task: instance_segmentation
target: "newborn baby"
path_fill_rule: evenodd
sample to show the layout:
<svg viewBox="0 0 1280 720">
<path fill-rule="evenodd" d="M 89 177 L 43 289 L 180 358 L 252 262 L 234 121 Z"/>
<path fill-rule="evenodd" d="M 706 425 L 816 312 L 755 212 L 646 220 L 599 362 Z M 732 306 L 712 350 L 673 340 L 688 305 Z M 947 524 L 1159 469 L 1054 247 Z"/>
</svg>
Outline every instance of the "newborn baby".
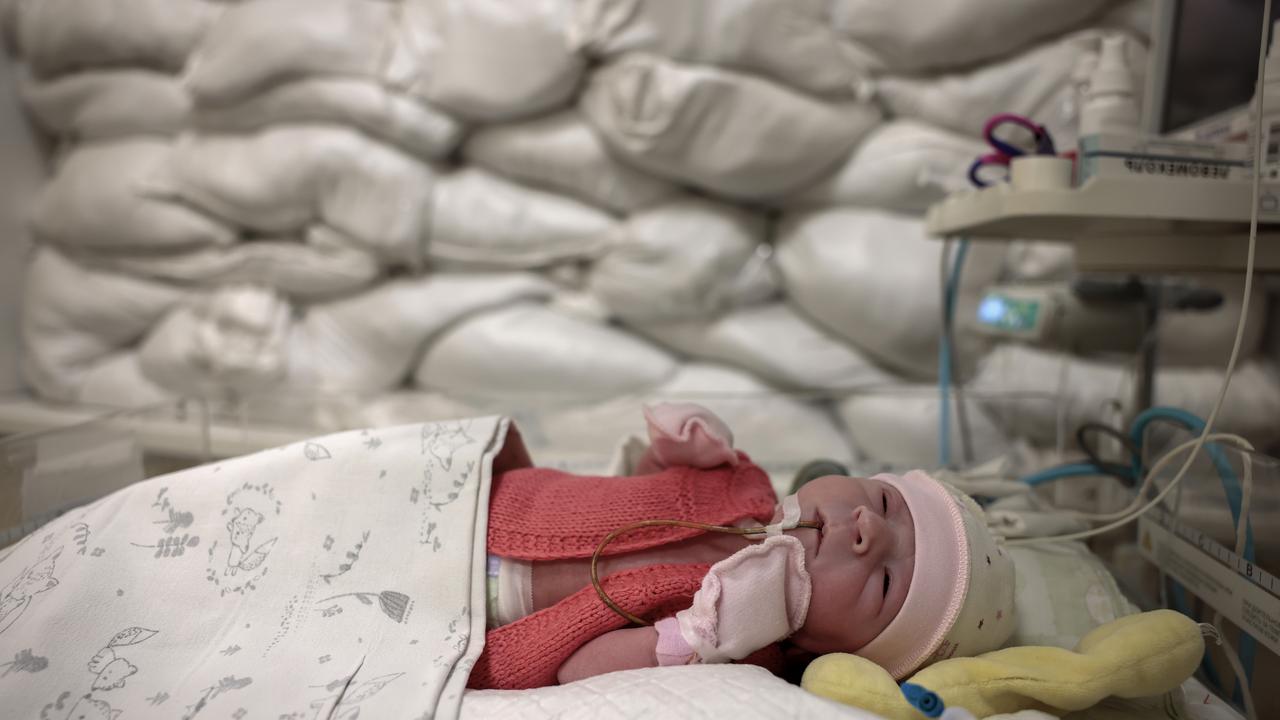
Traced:
<svg viewBox="0 0 1280 720">
<path fill-rule="evenodd" d="M 651 443 L 631 478 L 586 478 L 537 467 L 496 474 L 490 504 L 490 623 L 485 649 L 470 678 L 471 687 L 522 688 L 571 681 L 611 671 L 660 665 L 745 660 L 780 672 L 784 657 L 847 651 L 871 659 L 900 679 L 936 659 L 981 653 L 999 647 L 1013 631 L 1013 564 L 986 527 L 982 512 L 970 498 L 921 472 L 860 478 L 831 475 L 812 480 L 779 504 L 764 472 L 732 448 L 732 435 L 722 421 L 700 406 L 683 404 L 646 408 Z M 633 522 L 660 519 L 692 521 L 731 530 L 756 529 L 748 536 L 683 526 L 640 527 L 609 535 Z M 600 590 L 591 586 L 591 555 L 599 555 Z M 637 627 L 627 618 L 655 624 Z"/>
</svg>

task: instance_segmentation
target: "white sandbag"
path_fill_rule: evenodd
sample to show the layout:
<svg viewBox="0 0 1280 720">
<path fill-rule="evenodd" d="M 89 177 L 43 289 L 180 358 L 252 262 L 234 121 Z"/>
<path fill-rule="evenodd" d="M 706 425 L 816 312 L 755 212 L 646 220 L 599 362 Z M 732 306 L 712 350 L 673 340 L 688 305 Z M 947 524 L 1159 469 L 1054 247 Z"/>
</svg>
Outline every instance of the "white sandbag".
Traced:
<svg viewBox="0 0 1280 720">
<path fill-rule="evenodd" d="M 847 389 L 890 382 L 892 377 L 854 349 L 811 324 L 786 303 L 776 302 L 765 305 L 735 309 L 715 319 L 630 324 L 641 334 L 668 348 L 698 360 L 715 361 L 749 370 L 769 382 L 786 389 Z"/>
<path fill-rule="evenodd" d="M 754 461 L 769 472 L 776 488 L 786 488 L 798 468 L 810 460 L 822 458 L 848 463 L 853 455 L 849 441 L 824 403 L 801 400 L 777 392 L 749 373 L 716 364 L 690 363 L 682 366 L 673 378 L 653 394 L 657 400 L 694 402 L 704 405 L 724 419 L 734 432 L 735 446 L 747 452 Z"/>
<path fill-rule="evenodd" d="M 94 140 L 134 135 L 173 135 L 183 128 L 188 119 L 191 105 L 190 98 L 176 76 L 143 70 L 100 70 L 76 73 L 48 80 L 25 77 L 22 87 L 23 100 L 38 123 L 51 134 L 73 140 Z"/>
<path fill-rule="evenodd" d="M 825 102 L 760 78 L 704 66 L 684 66 L 650 54 L 628 55 L 592 74 L 581 100 L 581 109 L 609 146 L 629 162 L 656 174 L 737 198 L 760 199 L 789 193 L 814 180 L 842 161 L 880 118 L 874 106 L 852 102 Z"/>
<path fill-rule="evenodd" d="M 136 138 L 81 146 L 69 154 L 36 202 L 32 217 L 33 227 L 39 237 L 70 247 L 145 250 L 187 248 L 232 243 L 238 235 L 234 229 L 178 200 L 169 173 L 174 146 L 166 141 Z"/>
<path fill-rule="evenodd" d="M 380 275 L 380 267 L 376 257 L 330 228 L 313 224 L 302 242 L 290 239 L 255 240 L 228 246 L 203 248 L 167 253 L 74 253 L 74 259 L 87 267 L 205 288 L 226 285 L 253 284 L 265 286 L 297 299 L 312 300 L 351 293 L 367 286 Z"/>
<path fill-rule="evenodd" d="M 857 77 L 857 69 L 847 58 L 838 35 L 831 24 L 829 0 L 704 0 L 697 2 L 672 2 L 665 0 L 581 0 L 569 31 L 572 42 L 594 57 L 609 58 L 628 52 L 649 52 L 682 62 L 714 65 L 770 76 L 788 85 L 821 94 L 848 93 Z"/>
<path fill-rule="evenodd" d="M 217 132 L 248 132 L 276 124 L 299 123 L 332 123 L 348 125 L 401 148 L 421 158 L 438 159 L 450 154 L 461 138 L 463 127 L 458 120 L 424 102 L 366 79 L 334 77 L 318 77 L 293 80 L 264 90 L 240 101 L 224 105 L 203 105 L 195 108 L 193 122 L 197 127 Z"/>
<path fill-rule="evenodd" d="M 463 148 L 463 154 L 468 161 L 518 181 L 568 194 L 618 213 L 627 214 L 656 204 L 677 194 L 679 190 L 674 184 L 631 167 L 611 155 L 595 132 L 576 111 L 567 111 L 525 121 L 481 127 L 469 137 Z"/>
<path fill-rule="evenodd" d="M 835 0 L 830 3 L 830 22 L 847 41 L 846 54 L 861 68 L 874 72 L 910 73 L 956 67 L 1000 57 L 1038 40 L 1056 35 L 1080 25 L 1107 5 L 1109 0 L 1022 0 L 1010 3 L 989 3 L 976 0 Z"/>
<path fill-rule="evenodd" d="M 1099 27 L 1123 31 L 1139 39 L 1149 45 L 1153 28 L 1154 0 L 1123 0 L 1117 3 L 1112 3 L 1110 9 L 1097 18 L 1095 24 Z"/>
<path fill-rule="evenodd" d="M 734 446 L 748 453 L 753 461 L 768 471 L 780 496 L 787 493 L 795 471 L 810 459 L 827 458 L 848 464 L 852 459 L 852 450 L 828 411 L 821 406 L 778 394 L 749 373 L 719 365 L 695 363 L 680 365 L 671 378 L 650 391 L 570 406 L 537 402 L 520 395 L 493 398 L 460 400 L 441 393 L 416 391 L 391 393 L 365 403 L 360 424 L 379 426 L 498 413 L 508 414 L 516 418 L 525 444 L 538 465 L 556 467 L 580 473 L 609 473 L 621 442 L 629 436 L 645 437 L 645 424 L 639 409 L 643 403 L 684 401 L 702 404 L 724 419 L 734 433 Z"/>
<path fill-rule="evenodd" d="M 1055 440 L 1059 408 L 1043 399 L 1043 394 L 1059 392 L 1064 430 L 1070 432 L 1087 420 L 1108 421 L 1117 412 L 1125 417 L 1133 415 L 1134 377 L 1133 362 L 1088 359 L 1017 345 L 1000 346 L 987 355 L 969 387 L 977 391 L 1001 394 L 999 401 L 989 404 L 988 411 L 1007 431 L 1047 443 Z M 1218 431 L 1241 434 L 1262 448 L 1280 438 L 1280 383 L 1273 362 L 1261 359 L 1242 360 L 1238 365 L 1214 428 Z M 1206 418 L 1221 388 L 1225 359 L 1221 367 L 1193 368 L 1159 368 L 1155 380 L 1155 403 L 1182 408 Z"/>
<path fill-rule="evenodd" d="M 940 397 L 936 386 L 902 385 L 897 387 L 868 390 L 851 395 L 837 402 L 837 409 L 856 447 L 871 466 L 881 471 L 899 471 L 939 467 Z M 965 395 L 964 405 L 972 464 L 980 464 L 1003 454 L 1008 450 L 1009 440 L 983 409 L 982 403 Z M 965 448 L 959 420 L 960 404 L 953 395 L 949 404 L 950 423 L 949 430 L 952 462 L 965 466 Z"/>
<path fill-rule="evenodd" d="M 428 346 L 413 376 L 418 387 L 445 392 L 462 399 L 580 402 L 651 390 L 672 375 L 677 365 L 668 354 L 622 331 L 536 304 L 522 303 L 478 315 L 451 328 Z"/>
<path fill-rule="evenodd" d="M 32 249 L 32 235 L 28 220 L 33 200 L 46 180 L 48 174 L 43 150 L 30 123 L 26 122 L 17 89 L 17 66 L 0 48 L 0 169 L 0 250 L 0 388 L 11 390 L 23 387 L 21 363 L 20 312 L 25 276 Z M 0 33 L 4 32 L 4 17 L 0 15 Z M 4 13 L 4 6 L 0 3 L 0 13 Z"/>
<path fill-rule="evenodd" d="M 1074 246 L 1068 242 L 1028 241 L 1015 241 L 1008 244 L 1005 259 L 1005 270 L 1003 280 L 1014 282 L 1042 282 L 1065 281 L 1071 278 L 1074 271 Z"/>
<path fill-rule="evenodd" d="M 968 170 L 974 159 L 990 151 L 986 145 L 974 139 L 909 119 L 889 121 L 871 131 L 842 166 L 825 178 L 776 203 L 785 208 L 842 205 L 875 207 L 907 213 L 923 213 L 931 205 L 957 189 L 969 187 Z"/>
<path fill-rule="evenodd" d="M 538 300 L 549 297 L 554 288 L 546 281 L 532 274 L 470 274 L 454 273 L 393 280 L 356 296 L 309 307 L 294 324 L 289 338 L 288 367 L 284 385 L 301 393 L 366 395 L 399 387 L 412 368 L 424 344 L 431 344 L 439 334 L 469 316 L 521 301 Z M 508 372 L 520 373 L 522 358 L 504 357 L 501 362 Z"/>
<path fill-rule="evenodd" d="M 1033 47 L 1016 55 L 969 70 L 938 76 L 896 76 L 880 78 L 871 85 L 873 94 L 893 115 L 912 118 L 973 137 L 978 137 L 986 120 L 996 112 L 1012 112 L 1030 117 L 1048 127 L 1060 149 L 1070 148 L 1077 138 L 1079 81 L 1074 78 L 1083 57 L 1098 53 L 1104 31 L 1085 30 Z M 1145 47 L 1135 40 L 1126 44 L 1129 68 L 1135 71 L 1135 87 L 1142 87 L 1147 55 Z"/>
<path fill-rule="evenodd" d="M 1241 311 L 1243 292 L 1243 276 L 1236 274 L 1218 274 L 1214 275 L 1200 275 L 1178 278 L 1191 287 L 1220 292 L 1224 300 L 1218 307 L 1207 311 L 1179 310 L 1165 310 L 1160 313 L 1157 332 L 1157 351 L 1161 367 L 1182 366 L 1225 366 L 1231 352 Z M 1268 318 L 1268 300 L 1266 292 L 1260 285 L 1255 283 L 1250 301 L 1250 308 L 1241 345 L 1240 358 L 1248 358 L 1260 352 Z"/>
<path fill-rule="evenodd" d="M 176 401 L 178 397 L 149 380 L 142 372 L 137 351 L 130 349 L 107 356 L 86 369 L 75 402 L 82 405 L 97 405 L 115 408 L 143 408 Z"/>
<path fill-rule="evenodd" d="M 258 0 L 227 5 L 190 58 L 185 69 L 185 83 L 199 106 L 221 106 L 236 103 L 282 82 L 313 76 L 343 76 L 367 78 L 395 87 L 421 69 L 416 59 L 404 53 L 404 39 L 415 31 L 406 21 L 398 31 L 402 7 L 397 3 L 365 2 L 358 0 L 335 0 L 316 3 L 305 0 Z M 402 9 L 413 10 L 419 4 L 411 2 Z"/>
<path fill-rule="evenodd" d="M 785 217 L 779 231 L 777 260 L 792 302 L 814 320 L 886 366 L 904 374 L 921 379 L 936 377 L 942 312 L 940 278 L 942 242 L 926 236 L 921 220 L 877 211 L 843 208 Z M 970 247 L 961 277 L 955 321 L 956 367 L 961 377 L 985 347 L 987 341 L 973 331 L 976 304 L 983 290 L 998 278 L 1004 248 L 998 243 L 975 243 Z"/>
<path fill-rule="evenodd" d="M 423 96 L 470 119 L 495 121 L 537 114 L 568 103 L 575 91 L 584 72 L 585 60 L 570 48 L 566 36 L 575 0 L 435 0 L 424 4 L 428 25 L 438 33 L 438 41 L 424 52 L 425 82 Z"/>
<path fill-rule="evenodd" d="M 593 266 L 589 279 L 590 291 L 618 317 L 641 321 L 706 317 L 738 304 L 766 299 L 777 293 L 778 281 L 768 245 L 766 219 L 762 215 L 724 203 L 686 197 L 631 215 L 622 226 L 619 243 Z"/>
<path fill-rule="evenodd" d="M 20 54 L 17 27 L 16 14 L 21 0 L 0 0 L 0 50 L 4 50 L 7 57 L 16 57 Z"/>
<path fill-rule="evenodd" d="M 190 53 L 222 10 L 222 4 L 200 0 L 97 0 L 88 3 L 77 0 L 18 0 L 15 16 L 20 53 L 39 77 L 46 77 L 82 69 L 130 65 L 172 71 L 180 69 Z"/>
<path fill-rule="evenodd" d="M 536 268 L 564 261 L 597 257 L 615 241 L 618 222 L 607 213 L 570 198 L 519 185 L 476 167 L 465 167 L 436 179 L 431 207 L 429 239 L 425 251 L 430 259 L 447 265 L 486 268 Z"/>
<path fill-rule="evenodd" d="M 228 105 L 280 82 L 306 76 L 342 76 L 366 78 L 475 120 L 499 120 L 546 111 L 566 102 L 578 83 L 585 62 L 569 50 L 564 34 L 569 8 L 565 0 L 543 0 L 515 3 L 500 0 L 387 3 L 358 0 L 329 0 L 320 4 L 305 0 L 257 0 L 228 7 L 192 58 L 187 70 L 189 86 L 200 105 Z"/>
<path fill-rule="evenodd" d="M 140 366 L 146 377 L 177 395 L 210 398 L 237 398 L 264 391 L 281 382 L 287 369 L 288 340 L 292 310 L 288 302 L 270 290 L 249 286 L 229 286 L 190 300 L 173 309 L 148 335 L 138 352 Z"/>
<path fill-rule="evenodd" d="M 148 329 L 187 294 L 177 288 L 124 275 L 90 271 L 73 263 L 51 248 L 39 248 L 28 269 L 22 306 L 21 338 L 24 349 L 23 368 L 27 383 L 45 398 L 68 401 L 76 400 L 91 369 L 105 358 L 137 341 Z"/>
<path fill-rule="evenodd" d="M 186 134 L 180 137 L 174 148 L 172 170 L 176 190 L 186 201 L 261 234 L 276 235 L 296 233 L 316 222 L 323 222 L 388 260 L 411 264 L 420 260 L 420 248 L 430 209 L 433 173 L 425 164 L 392 147 L 369 138 L 355 130 L 333 126 L 284 125 L 249 135 Z"/>
</svg>

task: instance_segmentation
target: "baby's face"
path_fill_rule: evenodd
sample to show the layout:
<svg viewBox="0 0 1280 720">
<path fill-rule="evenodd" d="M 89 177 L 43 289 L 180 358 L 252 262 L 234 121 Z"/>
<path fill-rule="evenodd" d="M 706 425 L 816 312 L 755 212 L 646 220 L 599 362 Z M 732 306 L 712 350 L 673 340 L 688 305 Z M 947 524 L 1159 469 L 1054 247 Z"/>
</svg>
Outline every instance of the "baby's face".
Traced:
<svg viewBox="0 0 1280 720">
<path fill-rule="evenodd" d="M 804 627 L 790 638 L 797 645 L 813 653 L 854 652 L 870 642 L 894 619 L 906 598 L 915 565 L 915 533 L 913 519 L 902 497 L 895 488 L 875 479 L 824 476 L 807 483 L 797 492 L 804 520 L 818 520 L 824 524 L 820 531 L 800 529 L 789 532 L 805 546 L 807 567 L 812 581 L 812 597 Z"/>
</svg>

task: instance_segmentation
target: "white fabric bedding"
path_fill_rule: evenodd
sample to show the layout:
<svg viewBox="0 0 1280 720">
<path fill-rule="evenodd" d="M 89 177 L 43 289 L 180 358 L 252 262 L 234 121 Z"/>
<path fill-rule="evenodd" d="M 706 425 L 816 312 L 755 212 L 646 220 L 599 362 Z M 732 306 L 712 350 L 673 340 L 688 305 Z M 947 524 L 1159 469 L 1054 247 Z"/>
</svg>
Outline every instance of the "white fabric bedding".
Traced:
<svg viewBox="0 0 1280 720">
<path fill-rule="evenodd" d="M 4 716 L 53 718 L 246 717 L 317 718 L 647 718 L 832 718 L 863 720 L 880 716 L 819 698 L 754 666 L 727 665 L 655 668 L 609 674 L 566 685 L 519 691 L 464 691 L 466 674 L 482 647 L 467 640 L 483 630 L 485 617 L 482 578 L 488 487 L 492 474 L 527 457 L 508 419 L 490 418 L 354 431 L 315 439 L 144 481 L 60 518 L 0 555 L 0 658 L 14 657 L 4 674 Z M 1080 609 L 1062 587 L 1052 592 L 1073 614 L 1027 615 L 1031 641 L 1069 645 L 1086 630 L 1127 611 L 1112 582 L 1110 594 L 1090 586 Z M 1037 574 L 1020 562 L 1020 590 L 1031 603 L 1045 604 L 1045 579 L 1110 583 L 1100 565 L 1080 546 L 1080 559 L 1094 574 L 1051 563 Z M 1184 707 L 1171 696 L 1105 707 L 1131 717 L 1166 718 L 1169 707 Z M 1195 719 L 1231 716 L 1201 712 L 1202 687 L 1188 680 L 1186 709 Z"/>
<path fill-rule="evenodd" d="M 519 691 L 470 691 L 463 697 L 461 715 L 462 720 L 480 720 L 518 718 L 525 720 L 594 720 L 674 718 L 702 719 L 729 718 L 736 720 L 784 720 L 788 718 L 830 718 L 836 720 L 872 720 L 881 716 L 822 698 L 773 676 L 762 668 L 746 665 L 698 665 L 683 667 L 652 668 L 607 674 L 566 685 Z"/>
<path fill-rule="evenodd" d="M 316 718 L 457 718 L 469 669 L 480 654 L 486 617 L 483 575 L 489 485 L 493 464 L 507 437 L 508 420 L 489 418 L 351 432 L 310 440 L 141 482 L 55 520 L 0 556 L 0 657 L 22 659 L 5 673 L 0 714 L 7 718 Z"/>
<path fill-rule="evenodd" d="M 483 579 L 488 492 L 494 463 L 522 462 L 523 445 L 508 435 L 509 420 L 490 418 L 345 432 L 138 482 L 49 524 L 0 556 L 0 656 L 25 658 L 5 679 L 5 717 L 141 718 L 146 717 L 430 718 L 671 717 L 698 718 L 877 717 L 818 697 L 752 666 L 661 668 L 603 676 L 561 687 L 522 691 L 462 692 L 470 666 L 478 656 L 485 619 Z"/>
</svg>

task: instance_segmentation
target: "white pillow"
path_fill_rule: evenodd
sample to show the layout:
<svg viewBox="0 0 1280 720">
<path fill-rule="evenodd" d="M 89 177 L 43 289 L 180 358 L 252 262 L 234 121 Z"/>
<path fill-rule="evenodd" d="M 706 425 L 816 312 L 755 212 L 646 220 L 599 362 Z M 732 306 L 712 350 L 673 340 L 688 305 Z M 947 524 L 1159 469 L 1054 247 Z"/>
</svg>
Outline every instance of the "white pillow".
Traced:
<svg viewBox="0 0 1280 720">
<path fill-rule="evenodd" d="M 1008 645 L 1042 645 L 1074 649 L 1081 638 L 1096 627 L 1139 610 L 1121 593 L 1115 580 L 1099 558 L 1078 542 L 1006 547 L 1015 565 L 1015 584 L 1016 629 Z"/>
</svg>

